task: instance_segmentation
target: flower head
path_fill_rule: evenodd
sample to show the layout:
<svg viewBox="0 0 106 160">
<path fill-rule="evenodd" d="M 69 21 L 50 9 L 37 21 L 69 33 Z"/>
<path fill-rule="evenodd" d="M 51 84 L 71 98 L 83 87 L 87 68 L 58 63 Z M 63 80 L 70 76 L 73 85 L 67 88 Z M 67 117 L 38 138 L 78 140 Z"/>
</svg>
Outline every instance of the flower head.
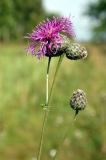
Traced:
<svg viewBox="0 0 106 160">
<path fill-rule="evenodd" d="M 65 17 L 59 18 L 57 18 L 53 17 L 50 21 L 48 18 L 48 20 L 40 24 L 34 29 L 32 33 L 27 35 L 26 37 L 29 41 L 29 45 L 27 49 L 28 53 L 30 53 L 34 55 L 37 55 L 38 58 L 41 58 L 43 56 L 52 56 L 56 55 L 57 50 L 60 48 L 64 40 L 62 34 L 66 34 L 68 36 L 72 38 L 75 35 L 73 29 L 71 20 L 68 18 L 63 18 Z"/>
</svg>

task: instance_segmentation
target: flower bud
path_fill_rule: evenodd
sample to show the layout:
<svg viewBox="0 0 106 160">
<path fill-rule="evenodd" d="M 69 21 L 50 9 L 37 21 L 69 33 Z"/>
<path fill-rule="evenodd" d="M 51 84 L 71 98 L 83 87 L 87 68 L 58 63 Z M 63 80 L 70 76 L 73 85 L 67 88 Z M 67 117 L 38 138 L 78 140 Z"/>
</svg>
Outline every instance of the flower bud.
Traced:
<svg viewBox="0 0 106 160">
<path fill-rule="evenodd" d="M 69 59 L 74 60 L 85 59 L 87 57 L 88 53 L 85 47 L 80 46 L 80 44 L 76 43 L 73 43 L 69 44 L 69 45 L 66 50 L 66 57 Z"/>
<path fill-rule="evenodd" d="M 84 91 L 79 89 L 78 89 L 74 92 L 73 93 L 73 94 L 70 100 L 70 104 L 71 108 L 74 108 L 72 109 L 76 110 L 76 115 L 80 110 L 84 110 L 85 106 L 86 108 L 87 102 L 86 95 Z"/>
</svg>

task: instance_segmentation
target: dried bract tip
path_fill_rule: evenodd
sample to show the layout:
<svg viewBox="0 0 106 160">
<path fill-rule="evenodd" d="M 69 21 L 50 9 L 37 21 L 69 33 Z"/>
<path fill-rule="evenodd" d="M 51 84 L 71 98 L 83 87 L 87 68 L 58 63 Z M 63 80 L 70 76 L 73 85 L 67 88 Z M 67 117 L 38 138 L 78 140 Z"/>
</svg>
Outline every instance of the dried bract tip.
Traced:
<svg viewBox="0 0 106 160">
<path fill-rule="evenodd" d="M 82 90 L 78 89 L 74 92 L 73 93 L 73 94 L 70 100 L 70 104 L 71 108 L 74 108 L 72 109 L 76 110 L 76 114 L 79 112 L 77 111 L 84 110 L 85 106 L 86 108 L 87 102 L 86 93 Z"/>
<path fill-rule="evenodd" d="M 88 53 L 85 47 L 82 47 L 80 44 L 76 43 L 72 43 L 67 47 L 66 52 L 66 57 L 69 59 L 74 60 L 85 59 L 87 57 Z"/>
</svg>

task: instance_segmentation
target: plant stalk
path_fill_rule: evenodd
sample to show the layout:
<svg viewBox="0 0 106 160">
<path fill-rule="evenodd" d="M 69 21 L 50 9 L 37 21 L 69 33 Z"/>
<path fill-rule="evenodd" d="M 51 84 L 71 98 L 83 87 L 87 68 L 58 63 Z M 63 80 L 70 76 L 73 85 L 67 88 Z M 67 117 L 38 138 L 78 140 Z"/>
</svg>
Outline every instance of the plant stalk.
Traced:
<svg viewBox="0 0 106 160">
<path fill-rule="evenodd" d="M 60 56 L 58 62 L 54 76 L 52 84 L 49 95 L 48 104 L 50 103 L 51 98 L 54 86 L 56 79 L 59 69 L 60 66 L 64 56 L 64 54 Z"/>
<path fill-rule="evenodd" d="M 46 78 L 46 103 L 44 107 L 45 107 L 45 111 L 44 116 L 42 129 L 40 141 L 39 149 L 38 156 L 37 160 L 41 160 L 42 149 L 43 145 L 44 137 L 45 128 L 47 120 L 48 114 L 48 93 L 49 95 L 48 89 L 49 87 L 48 86 L 49 72 L 50 67 L 51 57 L 49 57 L 47 69 Z"/>
<path fill-rule="evenodd" d="M 63 58 L 63 56 L 62 54 L 59 58 L 58 62 L 54 76 L 52 84 L 50 91 L 50 95 L 49 92 L 49 87 L 48 83 L 49 79 L 49 72 L 50 66 L 51 58 L 49 57 L 47 69 L 46 80 L 46 100 L 45 109 L 44 107 L 45 111 L 44 116 L 42 129 L 40 141 L 39 149 L 38 156 L 37 160 L 41 160 L 42 149 L 43 147 L 44 135 L 47 121 L 48 117 L 49 109 L 49 105 L 51 98 L 51 97 L 53 90 L 57 74 L 61 63 Z"/>
</svg>

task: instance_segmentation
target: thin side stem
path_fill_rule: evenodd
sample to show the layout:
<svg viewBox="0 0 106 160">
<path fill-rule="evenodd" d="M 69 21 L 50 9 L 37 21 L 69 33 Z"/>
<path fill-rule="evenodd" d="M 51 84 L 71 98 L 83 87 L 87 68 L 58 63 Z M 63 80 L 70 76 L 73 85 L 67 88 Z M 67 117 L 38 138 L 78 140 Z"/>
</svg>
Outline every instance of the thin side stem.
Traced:
<svg viewBox="0 0 106 160">
<path fill-rule="evenodd" d="M 48 93 L 49 95 L 48 90 L 49 87 L 48 86 L 49 72 L 50 66 L 51 58 L 49 58 L 48 63 L 46 77 L 46 98 L 45 111 L 44 116 L 42 129 L 40 141 L 39 149 L 38 156 L 37 160 L 41 160 L 42 149 L 43 145 L 44 137 L 45 128 L 47 120 L 48 114 Z"/>
<path fill-rule="evenodd" d="M 59 158 L 59 152 L 61 149 L 63 145 L 66 138 L 67 138 L 69 131 L 70 133 L 70 128 L 71 127 L 65 129 L 65 131 L 66 131 L 63 136 L 62 140 L 60 144 L 61 144 L 58 148 L 56 156 L 55 155 L 54 160 L 58 160 Z M 73 119 L 72 124 L 72 130 L 75 124 L 75 119 Z M 70 136 L 71 136 L 71 135 L 70 134 Z"/>
<path fill-rule="evenodd" d="M 57 74 L 60 66 L 63 59 L 64 55 L 61 55 L 59 58 L 58 62 L 54 76 L 52 84 L 49 95 L 48 105 L 50 102 L 51 98 L 54 86 Z"/>
</svg>

